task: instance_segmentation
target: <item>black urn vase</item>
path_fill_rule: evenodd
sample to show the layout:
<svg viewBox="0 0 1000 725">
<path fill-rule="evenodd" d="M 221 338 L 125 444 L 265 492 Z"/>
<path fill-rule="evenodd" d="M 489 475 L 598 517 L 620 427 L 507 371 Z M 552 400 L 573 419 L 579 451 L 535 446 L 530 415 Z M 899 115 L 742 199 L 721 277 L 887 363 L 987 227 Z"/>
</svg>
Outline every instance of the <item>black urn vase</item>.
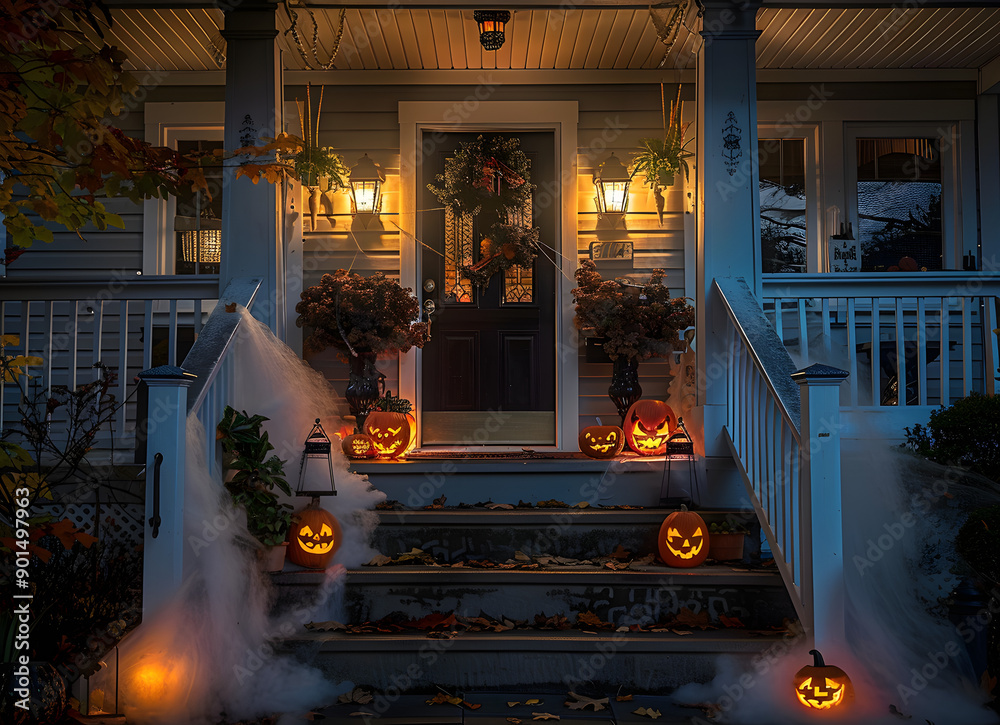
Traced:
<svg viewBox="0 0 1000 725">
<path fill-rule="evenodd" d="M 612 380 L 608 390 L 609 396 L 616 406 L 619 415 L 623 423 L 627 412 L 630 406 L 642 397 L 642 390 L 638 376 L 638 359 L 634 357 L 627 358 L 619 355 L 613 362 Z"/>
<path fill-rule="evenodd" d="M 356 417 L 356 432 L 363 432 L 366 418 L 373 408 L 375 403 L 384 393 L 384 385 L 385 375 L 379 372 L 375 365 L 376 353 L 370 352 L 360 352 L 349 358 L 350 370 L 349 379 L 345 394 L 351 414 Z"/>
</svg>

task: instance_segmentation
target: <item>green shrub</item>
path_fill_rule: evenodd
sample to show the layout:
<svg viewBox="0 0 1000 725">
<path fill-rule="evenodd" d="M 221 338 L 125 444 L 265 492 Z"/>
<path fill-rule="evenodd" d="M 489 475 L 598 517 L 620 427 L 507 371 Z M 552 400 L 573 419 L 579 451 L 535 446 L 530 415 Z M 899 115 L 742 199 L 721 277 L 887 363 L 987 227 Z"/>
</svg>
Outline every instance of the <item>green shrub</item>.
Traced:
<svg viewBox="0 0 1000 725">
<path fill-rule="evenodd" d="M 905 447 L 936 462 L 948 465 L 957 465 L 990 478 L 995 481 L 1000 481 L 1000 397 L 974 393 L 948 407 L 932 411 L 927 427 L 919 424 L 906 429 L 906 442 Z"/>
</svg>

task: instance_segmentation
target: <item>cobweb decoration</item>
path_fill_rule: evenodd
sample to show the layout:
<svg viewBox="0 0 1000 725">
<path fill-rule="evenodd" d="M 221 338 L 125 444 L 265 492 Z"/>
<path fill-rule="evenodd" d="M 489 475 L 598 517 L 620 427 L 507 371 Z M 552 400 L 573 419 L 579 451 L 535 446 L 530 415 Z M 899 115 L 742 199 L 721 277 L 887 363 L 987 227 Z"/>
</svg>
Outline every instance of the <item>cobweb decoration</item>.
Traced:
<svg viewBox="0 0 1000 725">
<path fill-rule="evenodd" d="M 649 13 L 659 41 L 665 46 L 664 54 L 657 67 L 663 67 L 676 41 L 683 17 L 687 9 L 688 0 L 669 0 L 649 5 Z"/>
</svg>

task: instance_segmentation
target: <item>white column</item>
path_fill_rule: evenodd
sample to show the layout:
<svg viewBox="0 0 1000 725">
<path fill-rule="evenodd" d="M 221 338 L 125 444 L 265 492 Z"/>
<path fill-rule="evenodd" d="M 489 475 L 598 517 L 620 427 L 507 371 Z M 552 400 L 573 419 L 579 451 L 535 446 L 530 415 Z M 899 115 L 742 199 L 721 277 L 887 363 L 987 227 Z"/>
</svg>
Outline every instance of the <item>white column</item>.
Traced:
<svg viewBox="0 0 1000 725">
<path fill-rule="evenodd" d="M 144 619 L 161 607 L 178 591 L 184 579 L 184 528 L 187 392 L 195 376 L 175 366 L 161 366 L 141 372 L 139 376 L 148 387 L 146 431 L 145 516 L 143 566 L 143 601 Z"/>
<path fill-rule="evenodd" d="M 282 95 L 280 57 L 276 42 L 277 31 L 274 5 L 261 0 L 247 0 L 226 13 L 223 34 L 226 40 L 225 146 L 227 150 L 261 143 L 261 137 L 274 137 L 281 129 L 281 99 Z M 220 293 L 234 277 L 262 277 L 263 283 L 251 313 L 269 326 L 283 340 L 286 317 L 283 237 L 279 211 L 281 187 L 261 180 L 257 185 L 245 178 L 235 179 L 236 168 L 243 159 L 235 158 L 227 161 L 223 181 L 224 210 L 220 286 Z"/>
<path fill-rule="evenodd" d="M 698 56 L 698 112 L 697 151 L 699 209 L 696 294 L 699 374 L 704 386 L 703 395 L 706 455 L 729 455 L 720 435 L 725 422 L 725 377 L 708 377 L 706 370 L 730 365 L 729 354 L 723 332 L 725 325 L 719 323 L 719 302 L 712 293 L 712 280 L 723 277 L 743 277 L 756 296 L 760 295 L 760 249 L 758 175 L 756 159 L 757 129 L 755 55 L 757 0 L 706 0 L 701 34 L 704 40 Z"/>
<path fill-rule="evenodd" d="M 844 570 L 839 387 L 849 374 L 845 371 L 817 364 L 791 374 L 800 387 L 801 403 L 801 440 L 800 551 L 803 558 L 801 591 L 806 610 L 812 612 L 811 633 L 809 623 L 804 623 L 815 647 L 819 649 L 841 647 L 845 638 L 844 605 Z"/>
<path fill-rule="evenodd" d="M 993 93 L 977 96 L 978 113 L 979 191 L 980 226 L 982 230 L 980 255 L 982 259 L 981 269 L 993 272 L 1000 272 L 1000 236 L 996 233 L 1000 226 L 1000 95 Z M 975 247 L 974 240 L 965 240 L 963 253 Z"/>
</svg>

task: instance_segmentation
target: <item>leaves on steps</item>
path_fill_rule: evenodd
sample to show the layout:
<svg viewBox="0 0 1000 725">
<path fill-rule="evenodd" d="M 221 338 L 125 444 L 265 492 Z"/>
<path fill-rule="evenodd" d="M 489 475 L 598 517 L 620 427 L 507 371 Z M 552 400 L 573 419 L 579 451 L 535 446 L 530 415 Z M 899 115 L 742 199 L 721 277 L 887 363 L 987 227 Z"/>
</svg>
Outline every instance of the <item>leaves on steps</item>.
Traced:
<svg viewBox="0 0 1000 725">
<path fill-rule="evenodd" d="M 654 719 L 661 717 L 661 711 L 651 708 L 640 707 L 633 711 L 633 715 L 634 714 Z"/>
<path fill-rule="evenodd" d="M 458 696 L 443 691 L 438 693 L 433 697 L 424 702 L 429 705 L 437 705 L 448 704 L 474 710 L 481 708 L 481 703 L 471 703 Z"/>
<path fill-rule="evenodd" d="M 371 691 L 361 687 L 355 687 L 351 692 L 342 694 L 338 698 L 338 704 L 367 704 L 373 701 L 374 696 Z"/>
<path fill-rule="evenodd" d="M 592 698 L 584 696 L 572 691 L 567 693 L 570 699 L 563 704 L 571 710 L 580 710 L 591 709 L 596 712 L 607 709 L 609 701 L 609 697 L 599 698 Z"/>
</svg>

